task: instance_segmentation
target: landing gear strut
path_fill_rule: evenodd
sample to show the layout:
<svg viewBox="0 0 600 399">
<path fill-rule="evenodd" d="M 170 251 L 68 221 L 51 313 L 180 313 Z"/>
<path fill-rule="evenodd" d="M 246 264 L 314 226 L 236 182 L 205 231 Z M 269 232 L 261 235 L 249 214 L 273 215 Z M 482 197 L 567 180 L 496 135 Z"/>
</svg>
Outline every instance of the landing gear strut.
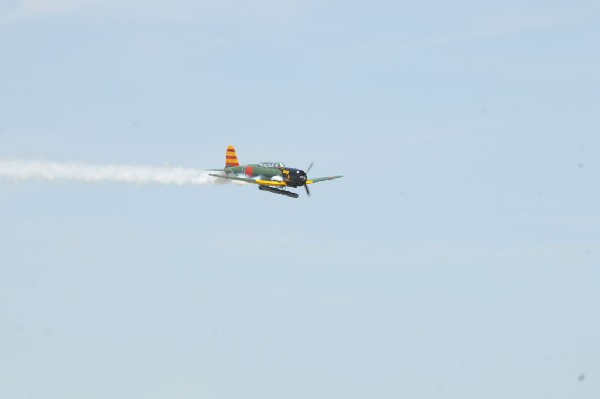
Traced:
<svg viewBox="0 0 600 399">
<path fill-rule="evenodd" d="M 268 186 L 262 186 L 262 185 L 257 188 L 262 191 L 267 191 L 273 193 L 287 196 L 293 198 L 298 198 L 299 194 L 275 188 Z"/>
</svg>

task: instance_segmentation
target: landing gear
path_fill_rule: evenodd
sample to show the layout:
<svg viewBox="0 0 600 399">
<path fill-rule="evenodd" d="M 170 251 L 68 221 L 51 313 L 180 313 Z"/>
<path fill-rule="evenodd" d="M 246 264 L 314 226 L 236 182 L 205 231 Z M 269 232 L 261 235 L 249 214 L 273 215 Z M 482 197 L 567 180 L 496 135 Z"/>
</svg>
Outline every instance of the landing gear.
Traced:
<svg viewBox="0 0 600 399">
<path fill-rule="evenodd" d="M 292 192 L 287 191 L 280 189 L 275 188 L 268 186 L 262 186 L 262 185 L 257 188 L 262 191 L 267 191 L 273 193 L 287 196 L 293 198 L 298 198 L 299 194 Z"/>
</svg>

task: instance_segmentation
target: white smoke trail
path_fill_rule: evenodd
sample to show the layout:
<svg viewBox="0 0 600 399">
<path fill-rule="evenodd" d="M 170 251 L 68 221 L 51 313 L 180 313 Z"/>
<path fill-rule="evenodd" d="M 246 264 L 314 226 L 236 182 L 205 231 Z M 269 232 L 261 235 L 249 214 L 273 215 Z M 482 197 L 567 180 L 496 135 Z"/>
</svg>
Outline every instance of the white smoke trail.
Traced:
<svg viewBox="0 0 600 399">
<path fill-rule="evenodd" d="M 32 161 L 20 160 L 0 160 L 0 178 L 22 181 L 27 180 L 44 180 L 53 181 L 66 180 L 95 183 L 100 182 L 115 182 L 139 184 L 161 184 L 184 185 L 191 184 L 195 185 L 224 183 L 228 180 L 209 176 L 209 173 L 218 174 L 218 172 L 211 172 L 206 170 L 166 166 L 162 167 L 157 167 L 126 165 L 97 165 L 80 163 L 43 161 L 39 160 Z"/>
</svg>

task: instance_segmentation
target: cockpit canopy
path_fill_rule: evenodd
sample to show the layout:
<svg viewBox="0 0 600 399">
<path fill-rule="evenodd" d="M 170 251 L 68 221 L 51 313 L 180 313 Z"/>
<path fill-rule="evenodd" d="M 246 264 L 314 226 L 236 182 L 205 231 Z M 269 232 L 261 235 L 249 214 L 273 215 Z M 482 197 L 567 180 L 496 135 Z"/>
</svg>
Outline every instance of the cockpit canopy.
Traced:
<svg viewBox="0 0 600 399">
<path fill-rule="evenodd" d="M 262 162 L 258 164 L 260 165 L 258 166 L 265 167 L 269 167 L 282 169 L 286 167 L 285 166 L 282 162 Z"/>
</svg>

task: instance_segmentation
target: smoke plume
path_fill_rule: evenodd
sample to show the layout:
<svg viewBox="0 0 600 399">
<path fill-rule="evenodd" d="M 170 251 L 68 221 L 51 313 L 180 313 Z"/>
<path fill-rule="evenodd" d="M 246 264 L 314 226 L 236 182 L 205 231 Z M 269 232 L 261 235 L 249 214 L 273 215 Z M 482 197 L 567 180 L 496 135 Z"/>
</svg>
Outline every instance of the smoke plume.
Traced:
<svg viewBox="0 0 600 399">
<path fill-rule="evenodd" d="M 56 181 L 65 180 L 94 183 L 99 182 L 116 182 L 138 184 L 151 184 L 192 185 L 215 184 L 227 182 L 227 180 L 209 176 L 209 173 L 218 173 L 200 169 L 164 166 L 166 167 L 157 167 L 126 165 L 100 165 L 66 162 L 11 160 L 0 160 L 0 178 L 22 181 L 29 180 L 37 180 Z"/>
</svg>

